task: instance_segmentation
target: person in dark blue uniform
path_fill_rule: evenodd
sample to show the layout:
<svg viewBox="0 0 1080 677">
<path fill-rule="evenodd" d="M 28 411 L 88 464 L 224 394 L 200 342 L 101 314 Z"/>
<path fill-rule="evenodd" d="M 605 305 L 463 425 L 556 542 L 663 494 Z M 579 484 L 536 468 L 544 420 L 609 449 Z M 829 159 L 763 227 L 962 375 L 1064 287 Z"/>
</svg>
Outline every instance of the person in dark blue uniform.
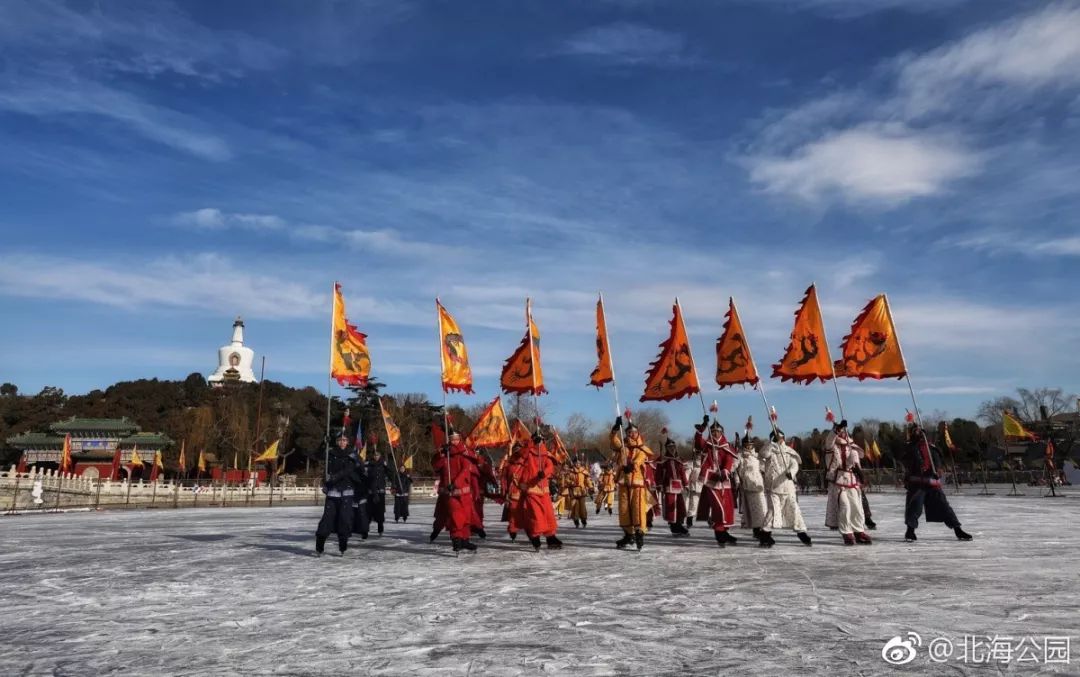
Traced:
<svg viewBox="0 0 1080 677">
<path fill-rule="evenodd" d="M 326 540 L 332 532 L 337 534 L 340 554 L 344 555 L 348 546 L 348 540 L 353 528 L 353 511 L 354 481 L 359 474 L 359 466 L 354 450 L 351 446 L 347 431 L 342 430 L 336 440 L 336 444 L 329 448 L 324 484 L 325 501 L 323 514 L 316 531 L 316 552 L 319 556 L 323 555 Z"/>
</svg>

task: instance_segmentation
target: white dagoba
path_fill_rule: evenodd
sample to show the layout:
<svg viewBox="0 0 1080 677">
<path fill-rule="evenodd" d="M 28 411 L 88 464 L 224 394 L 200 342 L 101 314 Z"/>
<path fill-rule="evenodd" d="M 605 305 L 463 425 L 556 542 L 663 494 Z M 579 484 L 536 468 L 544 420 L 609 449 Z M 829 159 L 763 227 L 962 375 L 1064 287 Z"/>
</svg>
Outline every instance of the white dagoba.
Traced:
<svg viewBox="0 0 1080 677">
<path fill-rule="evenodd" d="M 253 371 L 254 351 L 243 344 L 243 334 L 244 324 L 241 317 L 237 317 L 233 325 L 233 333 L 231 343 L 218 349 L 219 364 L 215 372 L 208 377 L 208 383 L 219 385 L 225 382 L 238 382 L 253 383 L 257 381 Z"/>
</svg>

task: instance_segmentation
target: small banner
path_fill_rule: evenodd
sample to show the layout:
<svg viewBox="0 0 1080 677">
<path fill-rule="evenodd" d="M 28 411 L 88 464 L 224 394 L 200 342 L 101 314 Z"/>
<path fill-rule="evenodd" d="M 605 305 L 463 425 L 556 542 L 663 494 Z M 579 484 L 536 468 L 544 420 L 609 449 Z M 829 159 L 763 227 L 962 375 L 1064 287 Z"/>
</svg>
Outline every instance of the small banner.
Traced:
<svg viewBox="0 0 1080 677">
<path fill-rule="evenodd" d="M 656 360 L 651 364 L 645 380 L 645 390 L 639 401 L 671 401 L 700 392 L 694 361 L 690 349 L 688 336 L 684 325 L 680 306 L 677 301 L 673 306 L 673 317 L 670 323 L 670 336 L 658 346 L 660 351 Z"/>
</svg>

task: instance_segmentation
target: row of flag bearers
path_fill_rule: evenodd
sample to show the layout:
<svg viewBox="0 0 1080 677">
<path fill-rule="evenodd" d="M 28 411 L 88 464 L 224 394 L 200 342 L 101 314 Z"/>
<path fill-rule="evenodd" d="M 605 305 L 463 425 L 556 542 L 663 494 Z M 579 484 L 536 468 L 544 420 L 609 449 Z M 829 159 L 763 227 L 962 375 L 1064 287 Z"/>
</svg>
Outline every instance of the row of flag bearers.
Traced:
<svg viewBox="0 0 1080 677">
<path fill-rule="evenodd" d="M 716 383 L 722 388 L 743 384 L 760 391 L 772 428 L 768 444 L 760 451 L 748 443 L 732 445 L 707 410 L 694 435 L 694 461 L 689 472 L 667 440 L 663 457 L 651 450 L 619 408 L 602 295 L 597 304 L 597 363 L 589 382 L 598 389 L 611 382 L 615 394 L 617 418 L 611 432 L 611 458 L 596 501 L 597 512 L 616 503 L 623 534 L 615 546 L 641 549 L 655 514 L 661 514 L 675 536 L 686 535 L 694 518 L 708 522 L 720 547 L 738 543 L 728 530 L 735 524 L 736 494 L 741 498 L 743 519 L 763 547 L 773 546 L 772 530 L 793 528 L 802 544 L 812 545 L 794 493 L 800 458 L 785 442 L 774 408 L 770 407 L 732 298 L 721 335 L 716 344 Z M 467 437 L 453 431 L 433 461 L 439 489 L 431 540 L 447 529 L 455 551 L 475 551 L 472 536 L 487 537 L 483 522 L 483 502 L 489 498 L 502 502 L 511 540 L 523 530 L 533 548 L 560 549 L 554 500 L 570 507 L 576 526 L 587 526 L 586 496 L 598 489 L 571 468 L 559 470 L 570 458 L 555 431 L 547 441 L 541 436 L 539 414 L 535 434 L 517 420 L 512 431 L 498 397 L 494 398 Z M 773 377 L 800 383 L 850 378 L 909 378 L 886 296 L 882 294 L 869 301 L 844 338 L 840 360 L 830 358 L 815 285 L 810 285 L 797 311 L 790 342 L 780 362 L 773 365 Z M 842 533 L 845 544 L 872 543 L 865 530 L 873 527 L 861 477 L 862 450 L 853 443 L 843 421 L 835 424 L 826 444 L 829 491 L 826 524 Z M 689 339 L 676 298 L 669 334 L 646 375 L 642 401 L 669 401 L 696 394 L 705 409 Z M 331 335 L 330 373 L 341 385 L 365 386 L 372 366 L 364 335 L 348 322 L 339 285 L 335 285 Z M 967 540 L 941 491 L 930 445 L 920 426 L 913 424 L 911 444 L 926 447 L 915 474 L 908 474 L 908 540 L 914 540 L 914 529 L 925 505 L 928 518 L 954 523 L 958 539 Z M 540 334 L 526 299 L 526 331 L 518 347 L 504 364 L 500 381 L 503 393 L 545 395 L 540 355 Z M 461 328 L 436 298 L 443 393 L 472 393 L 472 373 Z M 338 455 L 327 453 L 327 499 L 345 498 Z M 490 447 L 510 448 L 500 468 L 495 469 L 479 450 Z M 328 507 L 318 532 L 329 534 L 341 509 Z M 391 449 L 395 446 L 392 421 L 379 401 Z M 444 402 L 444 428 L 450 430 Z M 570 484 L 558 488 L 559 476 Z"/>
</svg>

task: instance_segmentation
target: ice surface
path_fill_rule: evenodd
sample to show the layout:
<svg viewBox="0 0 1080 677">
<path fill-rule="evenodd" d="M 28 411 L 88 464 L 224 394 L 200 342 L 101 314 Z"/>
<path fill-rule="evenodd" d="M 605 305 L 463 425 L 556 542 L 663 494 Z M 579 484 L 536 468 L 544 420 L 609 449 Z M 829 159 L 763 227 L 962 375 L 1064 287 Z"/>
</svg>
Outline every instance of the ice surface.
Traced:
<svg viewBox="0 0 1080 677">
<path fill-rule="evenodd" d="M 1078 497 L 1043 498 L 1036 488 L 1023 497 L 964 495 L 950 499 L 975 541 L 961 544 L 942 524 L 922 525 L 917 545 L 903 542 L 902 494 L 872 494 L 877 529 L 871 547 L 846 547 L 823 524 L 824 497 L 800 497 L 815 544 L 807 549 L 790 533 L 776 533 L 778 545 L 769 551 L 750 546 L 748 532 L 738 546 L 720 550 L 706 529 L 695 526 L 689 539 L 675 539 L 662 528 L 649 535 L 643 553 L 615 550 L 615 518 L 591 515 L 586 531 L 560 522 L 564 551 L 538 554 L 507 539 L 496 506 L 489 506 L 489 537 L 477 554 L 454 557 L 445 534 L 435 547 L 427 543 L 432 505 L 415 504 L 408 525 L 387 524 L 387 534 L 356 545 L 347 558 L 311 556 L 319 508 L 161 510 L 0 518 L 0 674 L 296 674 L 583 675 L 980 673 L 1054 671 L 1080 673 L 1075 648 L 1071 665 L 970 666 L 958 659 L 963 635 L 1068 636 L 1080 644 Z M 889 638 L 910 631 L 955 640 L 958 654 L 944 666 L 932 664 L 923 654 L 902 669 L 884 664 L 880 649 Z"/>
</svg>

